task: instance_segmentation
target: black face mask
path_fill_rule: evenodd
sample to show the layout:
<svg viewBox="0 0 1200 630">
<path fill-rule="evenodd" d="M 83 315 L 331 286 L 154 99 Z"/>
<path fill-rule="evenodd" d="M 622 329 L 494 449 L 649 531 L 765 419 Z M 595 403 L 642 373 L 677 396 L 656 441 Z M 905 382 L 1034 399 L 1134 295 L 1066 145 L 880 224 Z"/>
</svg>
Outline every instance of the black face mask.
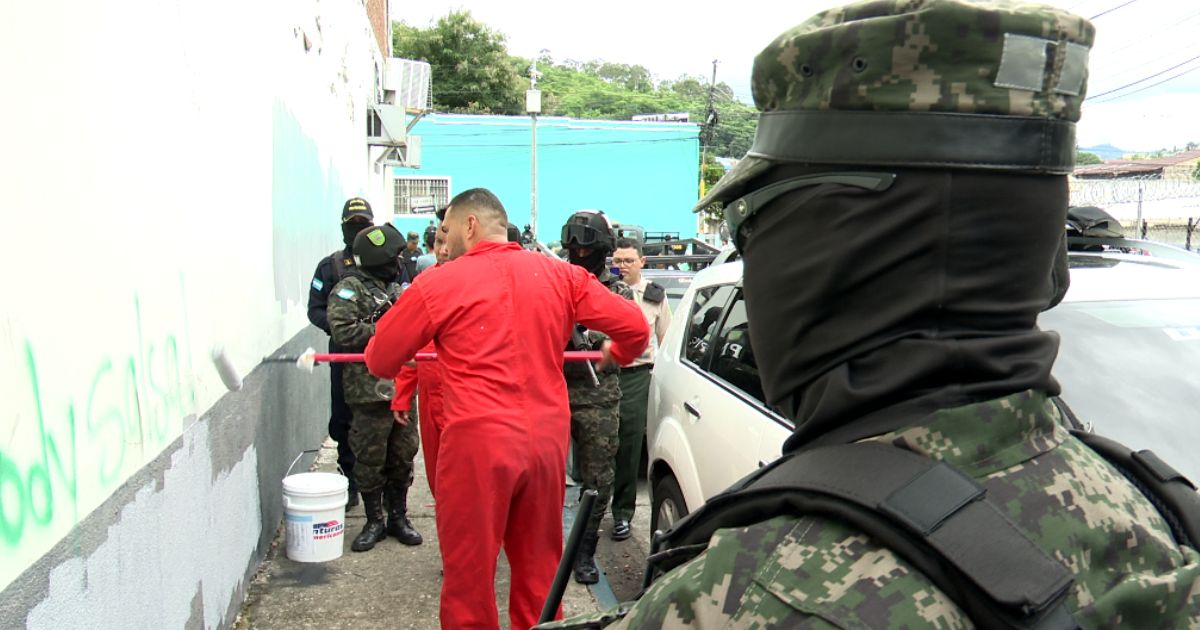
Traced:
<svg viewBox="0 0 1200 630">
<path fill-rule="evenodd" d="M 357 234 L 368 226 L 366 224 L 354 222 L 356 223 L 346 223 L 341 225 L 343 240 L 347 250 L 352 249 L 353 242 Z"/>
<path fill-rule="evenodd" d="M 569 262 L 582 267 L 596 276 L 600 276 L 603 271 L 608 252 L 601 249 L 592 249 L 590 254 L 586 256 L 581 256 L 578 248 L 570 248 L 568 251 Z"/>
<path fill-rule="evenodd" d="M 891 188 L 879 193 L 833 183 L 799 189 L 771 201 L 741 227 L 744 264 L 744 291 L 754 353 L 768 402 L 797 423 L 795 433 L 785 444 L 785 453 L 820 438 L 840 443 L 897 429 L 936 411 L 1033 389 L 1055 396 L 1060 389 L 1050 374 L 1057 351 L 1058 336 L 1037 329 L 1036 316 L 1066 291 L 1065 257 L 1060 261 L 1068 187 L 1063 177 L 889 168 L 897 176 Z M 834 168 L 793 167 L 779 170 L 760 184 Z"/>
<path fill-rule="evenodd" d="M 401 267 L 399 261 L 393 263 L 370 267 L 363 267 L 361 271 L 386 283 L 392 283 L 398 281 L 401 274 Z"/>
</svg>

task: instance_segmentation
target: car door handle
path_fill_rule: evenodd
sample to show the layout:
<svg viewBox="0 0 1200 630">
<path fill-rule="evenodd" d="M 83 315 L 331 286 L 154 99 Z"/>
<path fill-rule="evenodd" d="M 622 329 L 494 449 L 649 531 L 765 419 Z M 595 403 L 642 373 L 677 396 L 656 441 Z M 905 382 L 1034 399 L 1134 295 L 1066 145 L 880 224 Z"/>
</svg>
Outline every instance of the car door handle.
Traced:
<svg viewBox="0 0 1200 630">
<path fill-rule="evenodd" d="M 701 412 L 691 401 L 687 401 L 683 403 L 684 409 L 690 414 L 698 419 L 701 417 Z"/>
</svg>

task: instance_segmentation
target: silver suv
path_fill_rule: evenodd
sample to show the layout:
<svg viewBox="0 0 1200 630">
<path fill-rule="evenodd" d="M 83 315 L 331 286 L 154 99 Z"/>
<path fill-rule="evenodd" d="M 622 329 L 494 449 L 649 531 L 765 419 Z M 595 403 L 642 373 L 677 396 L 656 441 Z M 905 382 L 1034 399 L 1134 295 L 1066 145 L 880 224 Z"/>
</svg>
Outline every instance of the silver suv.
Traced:
<svg viewBox="0 0 1200 630">
<path fill-rule="evenodd" d="M 1096 431 L 1134 448 L 1150 448 L 1190 478 L 1200 480 L 1200 462 L 1194 452 L 1200 440 L 1200 256 L 1167 246 L 1125 247 L 1105 245 L 1096 251 L 1070 253 L 1071 287 L 1062 304 L 1040 316 L 1039 326 L 1059 333 L 1063 341 L 1054 373 L 1064 389 L 1061 397 L 1083 422 L 1093 424 Z M 683 297 L 656 363 L 651 386 L 647 429 L 653 529 L 663 529 L 736 481 L 779 456 L 782 443 L 792 432 L 793 424 L 766 406 L 750 341 L 741 284 L 742 262 L 736 261 L 700 271 Z"/>
</svg>

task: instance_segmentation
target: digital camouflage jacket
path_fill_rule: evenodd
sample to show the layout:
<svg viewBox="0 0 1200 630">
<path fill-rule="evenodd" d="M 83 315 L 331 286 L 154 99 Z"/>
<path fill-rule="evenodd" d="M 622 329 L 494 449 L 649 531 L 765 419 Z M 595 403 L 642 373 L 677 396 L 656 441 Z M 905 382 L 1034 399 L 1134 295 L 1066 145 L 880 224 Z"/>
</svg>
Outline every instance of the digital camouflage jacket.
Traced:
<svg viewBox="0 0 1200 630">
<path fill-rule="evenodd" d="M 1200 554 L 1175 543 L 1158 510 L 1112 466 L 1067 432 L 1057 408 L 1041 393 L 1028 392 L 986 402 L 940 411 L 914 426 L 870 439 L 950 463 L 978 481 L 1035 544 L 1063 563 L 1076 577 L 1066 605 L 1084 628 L 1179 628 L 1200 626 Z M 658 579 L 639 601 L 606 614 L 547 624 L 538 628 L 966 628 L 973 626 L 953 602 L 906 562 L 862 534 L 830 519 L 778 515 L 747 527 L 717 530 L 706 552 Z"/>
<path fill-rule="evenodd" d="M 597 370 L 596 374 L 600 384 L 598 388 L 592 381 L 583 363 L 575 362 L 564 365 L 564 370 L 570 403 L 574 407 L 610 403 L 620 398 L 618 372 L 604 373 Z M 614 293 L 632 301 L 636 298 L 632 288 L 618 277 L 612 275 L 606 268 L 597 279 Z M 603 342 L 608 339 L 607 335 L 598 331 L 588 330 L 585 334 L 586 347 L 580 348 L 572 346 L 570 350 L 599 350 Z"/>
<path fill-rule="evenodd" d="M 327 311 L 332 341 L 347 352 L 363 352 L 369 340 L 375 333 L 375 322 L 399 295 L 400 285 L 393 283 L 388 285 L 373 277 L 355 270 L 338 282 L 330 293 Z M 376 402 L 390 402 L 394 389 L 393 381 L 370 376 L 363 362 L 352 362 L 345 365 L 343 378 L 346 403 L 357 404 Z"/>
</svg>

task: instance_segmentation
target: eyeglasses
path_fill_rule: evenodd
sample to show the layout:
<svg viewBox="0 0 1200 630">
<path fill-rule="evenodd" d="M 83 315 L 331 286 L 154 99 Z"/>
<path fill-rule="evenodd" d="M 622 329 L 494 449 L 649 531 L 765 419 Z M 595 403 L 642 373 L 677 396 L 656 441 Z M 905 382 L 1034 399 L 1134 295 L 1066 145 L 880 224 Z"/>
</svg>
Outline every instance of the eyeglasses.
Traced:
<svg viewBox="0 0 1200 630">
<path fill-rule="evenodd" d="M 612 262 L 617 265 L 621 265 L 634 264 L 640 260 L 637 258 L 613 258 Z"/>
</svg>

